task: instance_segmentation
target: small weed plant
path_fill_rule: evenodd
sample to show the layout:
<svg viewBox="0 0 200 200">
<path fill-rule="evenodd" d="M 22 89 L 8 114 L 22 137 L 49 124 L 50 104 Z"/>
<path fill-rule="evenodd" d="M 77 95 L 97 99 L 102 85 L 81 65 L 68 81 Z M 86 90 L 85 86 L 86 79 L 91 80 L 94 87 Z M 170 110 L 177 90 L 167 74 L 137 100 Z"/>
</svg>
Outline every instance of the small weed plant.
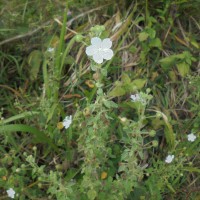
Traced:
<svg viewBox="0 0 200 200">
<path fill-rule="evenodd" d="M 106 30 L 106 26 L 97 25 L 84 32 L 77 33 L 66 42 L 67 8 L 65 12 L 61 29 L 60 38 L 53 36 L 43 51 L 33 50 L 27 58 L 27 63 L 32 66 L 30 71 L 32 87 L 40 86 L 40 90 L 34 90 L 35 97 L 28 97 L 22 92 L 13 91 L 18 95 L 13 106 L 18 112 L 7 118 L 9 111 L 2 107 L 0 114 L 0 199 L 15 199 L 24 200 L 28 199 L 83 200 L 145 200 L 182 199 L 176 197 L 177 193 L 183 193 L 179 186 L 187 184 L 186 178 L 187 174 L 195 175 L 200 172 L 198 167 L 199 129 L 200 116 L 199 103 L 199 76 L 188 76 L 192 68 L 192 64 L 198 61 L 187 48 L 181 52 L 160 58 L 163 44 L 155 30 L 161 30 L 155 18 L 149 16 L 146 0 L 146 18 L 141 17 L 135 21 L 144 23 L 144 27 L 137 36 L 140 47 L 139 60 L 142 67 L 134 74 L 130 71 L 124 70 L 115 81 L 113 73 L 119 72 L 118 56 L 123 40 L 119 45 L 114 39 L 124 34 L 128 37 L 128 33 L 118 31 L 115 37 L 110 37 L 110 32 Z M 193 122 L 185 121 L 186 135 L 179 129 L 181 121 L 175 113 L 177 121 L 172 118 L 168 110 L 160 108 L 162 103 L 170 107 L 171 103 L 167 100 L 168 94 L 157 99 L 160 94 L 156 88 L 160 75 L 155 71 L 156 63 L 159 63 L 160 69 L 173 82 L 177 81 L 177 73 L 182 80 L 187 79 L 188 83 L 187 87 L 191 89 L 191 95 L 187 100 L 187 106 L 191 109 Z M 158 10 L 165 26 L 173 21 L 166 19 L 167 6 L 164 11 Z M 128 21 L 136 9 L 134 9 L 122 28 L 130 31 L 133 25 Z M 73 48 L 77 53 L 78 57 L 75 61 L 70 54 Z M 129 52 L 134 53 L 138 47 L 128 46 Z M 41 71 L 40 83 L 35 83 Z M 155 85 L 151 84 L 148 79 L 155 81 Z M 180 96 L 178 104 L 183 103 Z M 152 55 L 156 55 L 155 60 L 152 60 Z M 152 62 L 152 68 L 147 64 Z M 67 71 L 65 66 L 71 66 Z M 80 59 L 80 65 L 76 65 Z M 81 45 L 80 49 L 75 47 Z M 69 75 L 70 70 L 74 72 Z M 199 197 L 194 195 L 194 199 Z M 198 175 L 195 180 L 199 179 Z"/>
</svg>

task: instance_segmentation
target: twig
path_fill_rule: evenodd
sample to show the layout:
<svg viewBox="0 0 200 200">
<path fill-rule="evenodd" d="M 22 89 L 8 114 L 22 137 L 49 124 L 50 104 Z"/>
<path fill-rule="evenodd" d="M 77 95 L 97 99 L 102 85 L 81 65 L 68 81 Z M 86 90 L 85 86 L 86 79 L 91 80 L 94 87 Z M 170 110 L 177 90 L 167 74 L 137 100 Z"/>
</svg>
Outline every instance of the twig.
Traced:
<svg viewBox="0 0 200 200">
<path fill-rule="evenodd" d="M 77 19 L 82 17 L 97 10 L 99 10 L 111 4 L 112 3 L 109 3 L 104 5 L 90 10 L 80 14 L 68 21 L 67 24 L 69 27 L 73 22 L 73 21 L 77 20 Z"/>
<path fill-rule="evenodd" d="M 51 21 L 47 21 L 49 22 L 45 22 L 44 24 L 37 28 L 31 31 L 24 34 L 21 34 L 10 38 L 2 41 L 1 43 L 0 41 L 0 46 L 7 43 L 20 39 L 31 36 L 32 35 L 39 31 L 49 24 L 50 24 Z"/>
<path fill-rule="evenodd" d="M 181 32 L 185 42 L 188 47 L 189 45 L 189 44 L 186 38 L 187 38 L 184 31 L 179 19 L 177 19 L 177 23 Z"/>
<path fill-rule="evenodd" d="M 55 21 L 60 25 L 62 26 L 63 24 L 59 19 L 55 18 L 54 17 L 54 21 Z M 65 28 L 71 32 L 76 35 L 77 33 L 77 32 L 67 27 Z"/>
</svg>

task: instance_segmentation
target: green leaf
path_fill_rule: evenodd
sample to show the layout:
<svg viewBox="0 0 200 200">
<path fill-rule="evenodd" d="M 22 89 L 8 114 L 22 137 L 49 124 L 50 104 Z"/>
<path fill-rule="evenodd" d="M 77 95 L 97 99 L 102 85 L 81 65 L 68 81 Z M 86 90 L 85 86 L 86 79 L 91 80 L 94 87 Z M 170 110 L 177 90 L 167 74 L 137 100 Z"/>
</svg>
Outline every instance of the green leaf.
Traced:
<svg viewBox="0 0 200 200">
<path fill-rule="evenodd" d="M 68 54 L 64 55 L 64 53 L 62 58 L 61 54 L 63 53 L 64 45 L 64 39 L 66 32 L 66 26 L 67 18 L 68 4 L 66 4 L 66 10 L 64 11 L 63 18 L 63 24 L 61 29 L 59 42 L 58 49 L 56 52 L 55 62 L 55 66 L 57 73 L 59 73 L 63 70 L 62 69 L 63 64 L 61 64 L 61 60 L 64 64 L 65 59 L 67 55 Z M 57 77 L 57 76 L 61 74 L 56 74 L 56 79 L 61 77 Z"/>
<path fill-rule="evenodd" d="M 170 149 L 173 149 L 175 145 L 175 137 L 172 126 L 171 125 L 168 120 L 167 116 L 162 113 L 162 116 L 165 123 L 165 129 L 164 131 L 167 143 L 169 145 Z"/>
<path fill-rule="evenodd" d="M 156 31 L 155 30 L 151 28 L 147 28 L 146 31 L 151 39 L 155 38 L 156 34 Z"/>
<path fill-rule="evenodd" d="M 49 145 L 56 151 L 58 152 L 59 151 L 57 147 L 52 141 L 51 139 L 46 136 L 43 132 L 38 130 L 37 128 L 26 125 L 20 124 L 13 124 L 9 125 L 4 125 L 0 126 L 0 132 L 25 132 L 32 133 L 36 138 L 39 142 L 48 144 Z"/>
<path fill-rule="evenodd" d="M 193 38 L 190 40 L 190 42 L 195 48 L 200 49 L 200 46 L 197 41 Z"/>
<path fill-rule="evenodd" d="M 120 86 L 116 86 L 108 95 L 108 96 L 113 97 L 117 97 L 125 95 L 126 91 Z"/>
<path fill-rule="evenodd" d="M 189 74 L 190 68 L 189 64 L 185 63 L 187 62 L 181 62 L 183 63 L 176 64 L 178 71 L 182 77 L 184 77 Z"/>
<path fill-rule="evenodd" d="M 30 67 L 30 79 L 33 81 L 37 79 L 37 77 L 40 67 L 42 60 L 42 52 L 38 50 L 35 50 L 31 52 L 28 57 L 28 63 Z"/>
<path fill-rule="evenodd" d="M 170 191 L 174 193 L 176 193 L 176 192 L 172 186 L 168 181 L 166 184 Z"/>
<path fill-rule="evenodd" d="M 49 111 L 49 113 L 47 119 L 47 123 L 51 120 L 58 106 L 58 104 L 56 103 L 54 103 Z"/>
<path fill-rule="evenodd" d="M 92 70 L 93 71 L 97 71 L 98 67 L 95 63 L 91 63 L 90 67 Z"/>
<path fill-rule="evenodd" d="M 162 48 L 162 44 L 160 39 L 158 38 L 154 38 L 156 39 L 152 39 L 149 44 L 150 47 L 156 47 L 160 49 Z"/>
<path fill-rule="evenodd" d="M 65 59 L 64 65 L 65 64 L 73 65 L 75 63 L 75 59 L 70 55 L 67 55 Z"/>
<path fill-rule="evenodd" d="M 171 80 L 175 82 L 176 81 L 177 81 L 176 73 L 172 70 L 168 72 L 168 74 Z"/>
<path fill-rule="evenodd" d="M 90 200 L 94 200 L 96 198 L 97 194 L 98 193 L 94 190 L 89 190 L 87 193 L 87 195 L 89 199 Z"/>
<path fill-rule="evenodd" d="M 145 32 L 141 32 L 139 35 L 139 41 L 142 41 L 140 42 L 147 40 L 147 39 L 149 36 L 149 34 Z"/>
<path fill-rule="evenodd" d="M 133 87 L 133 88 L 139 90 L 137 89 L 142 89 L 144 86 L 146 82 L 146 79 L 135 79 L 135 80 L 131 82 L 133 83 L 131 83 Z"/>
<path fill-rule="evenodd" d="M 101 70 L 101 74 L 105 77 L 107 76 L 107 69 L 106 68 L 102 68 Z"/>
<path fill-rule="evenodd" d="M 175 139 L 172 127 L 169 123 L 167 124 L 166 124 L 164 132 L 165 134 L 166 140 L 171 149 L 173 149 L 173 148 L 175 144 Z"/>
<path fill-rule="evenodd" d="M 0 121 L 0 124 L 4 124 L 9 123 L 16 120 L 25 118 L 35 116 L 33 115 L 37 115 L 40 113 L 35 111 L 30 112 L 32 111 L 27 111 L 22 113 L 21 113 L 17 115 L 11 117 L 7 119 Z"/>
<path fill-rule="evenodd" d="M 80 173 L 81 169 L 71 168 L 67 171 L 67 173 L 64 179 L 65 179 L 66 182 L 70 181 L 72 179 L 79 173 Z"/>
<path fill-rule="evenodd" d="M 167 70 L 174 66 L 175 63 L 177 59 L 176 55 L 171 55 L 173 56 L 169 56 L 160 60 L 161 67 L 165 70 Z"/>
<path fill-rule="evenodd" d="M 132 53 L 134 53 L 138 50 L 137 49 L 136 47 L 132 45 L 128 50 Z"/>
<path fill-rule="evenodd" d="M 193 63 L 191 62 L 196 60 L 195 59 L 190 52 L 186 51 L 185 51 L 182 53 L 178 54 L 169 56 L 160 60 L 159 63 L 160 61 L 161 67 L 165 70 L 167 70 L 172 67 L 176 64 L 178 69 L 179 71 L 180 69 L 179 73 L 183 76 L 184 76 L 188 73 L 189 69 L 188 70 L 189 66 Z M 181 67 L 182 63 L 185 66 Z M 180 64 L 181 62 L 181 66 Z"/>
<path fill-rule="evenodd" d="M 196 172 L 200 173 L 200 169 L 193 167 L 184 167 L 183 170 L 191 172 Z"/>
<path fill-rule="evenodd" d="M 129 76 L 127 75 L 129 74 L 123 73 L 122 75 L 122 79 L 121 77 L 123 83 L 126 84 L 130 84 L 131 82 L 131 80 Z"/>
<path fill-rule="evenodd" d="M 118 106 L 115 102 L 106 100 L 102 102 L 104 103 L 104 105 L 108 108 L 118 108 Z"/>
</svg>

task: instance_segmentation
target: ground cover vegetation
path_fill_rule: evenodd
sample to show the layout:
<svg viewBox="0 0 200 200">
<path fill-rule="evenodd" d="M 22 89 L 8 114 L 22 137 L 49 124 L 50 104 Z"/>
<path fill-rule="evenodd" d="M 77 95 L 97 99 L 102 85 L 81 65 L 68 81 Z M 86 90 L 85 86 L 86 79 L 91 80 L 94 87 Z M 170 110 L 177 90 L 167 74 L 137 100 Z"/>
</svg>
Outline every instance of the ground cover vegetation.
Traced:
<svg viewBox="0 0 200 200">
<path fill-rule="evenodd" d="M 200 199 L 200 184 L 199 180 L 200 166 L 199 144 L 200 138 L 200 84 L 199 39 L 200 27 L 199 0 L 167 0 L 161 1 L 146 0 L 142 1 L 126 0 L 73 0 L 69 1 L 59 0 L 9 0 L 1 0 L 0 5 L 0 142 L 0 199 L 39 200 L 51 199 L 62 200 L 194 200 Z"/>
</svg>

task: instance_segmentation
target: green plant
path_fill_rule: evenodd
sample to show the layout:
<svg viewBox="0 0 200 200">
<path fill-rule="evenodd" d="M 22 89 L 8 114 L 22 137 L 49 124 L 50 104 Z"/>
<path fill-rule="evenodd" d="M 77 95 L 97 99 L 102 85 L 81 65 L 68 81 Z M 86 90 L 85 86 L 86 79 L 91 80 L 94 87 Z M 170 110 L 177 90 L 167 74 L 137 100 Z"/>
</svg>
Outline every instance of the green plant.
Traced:
<svg viewBox="0 0 200 200">
<path fill-rule="evenodd" d="M 115 3 L 111 0 L 105 1 L 71 1 L 67 3 L 57 0 L 55 5 L 50 1 L 29 0 L 20 2 L 13 0 L 0 5 L 1 26 L 0 31 L 0 108 L 0 199 L 5 199 L 9 197 L 22 200 L 29 199 L 65 199 L 80 200 L 125 199 L 129 200 L 142 199 L 199 199 L 199 118 L 199 89 L 198 62 L 199 50 L 198 38 L 199 26 L 196 13 L 198 1 L 152 1 L 148 0 L 139 2 L 127 0 Z"/>
</svg>

